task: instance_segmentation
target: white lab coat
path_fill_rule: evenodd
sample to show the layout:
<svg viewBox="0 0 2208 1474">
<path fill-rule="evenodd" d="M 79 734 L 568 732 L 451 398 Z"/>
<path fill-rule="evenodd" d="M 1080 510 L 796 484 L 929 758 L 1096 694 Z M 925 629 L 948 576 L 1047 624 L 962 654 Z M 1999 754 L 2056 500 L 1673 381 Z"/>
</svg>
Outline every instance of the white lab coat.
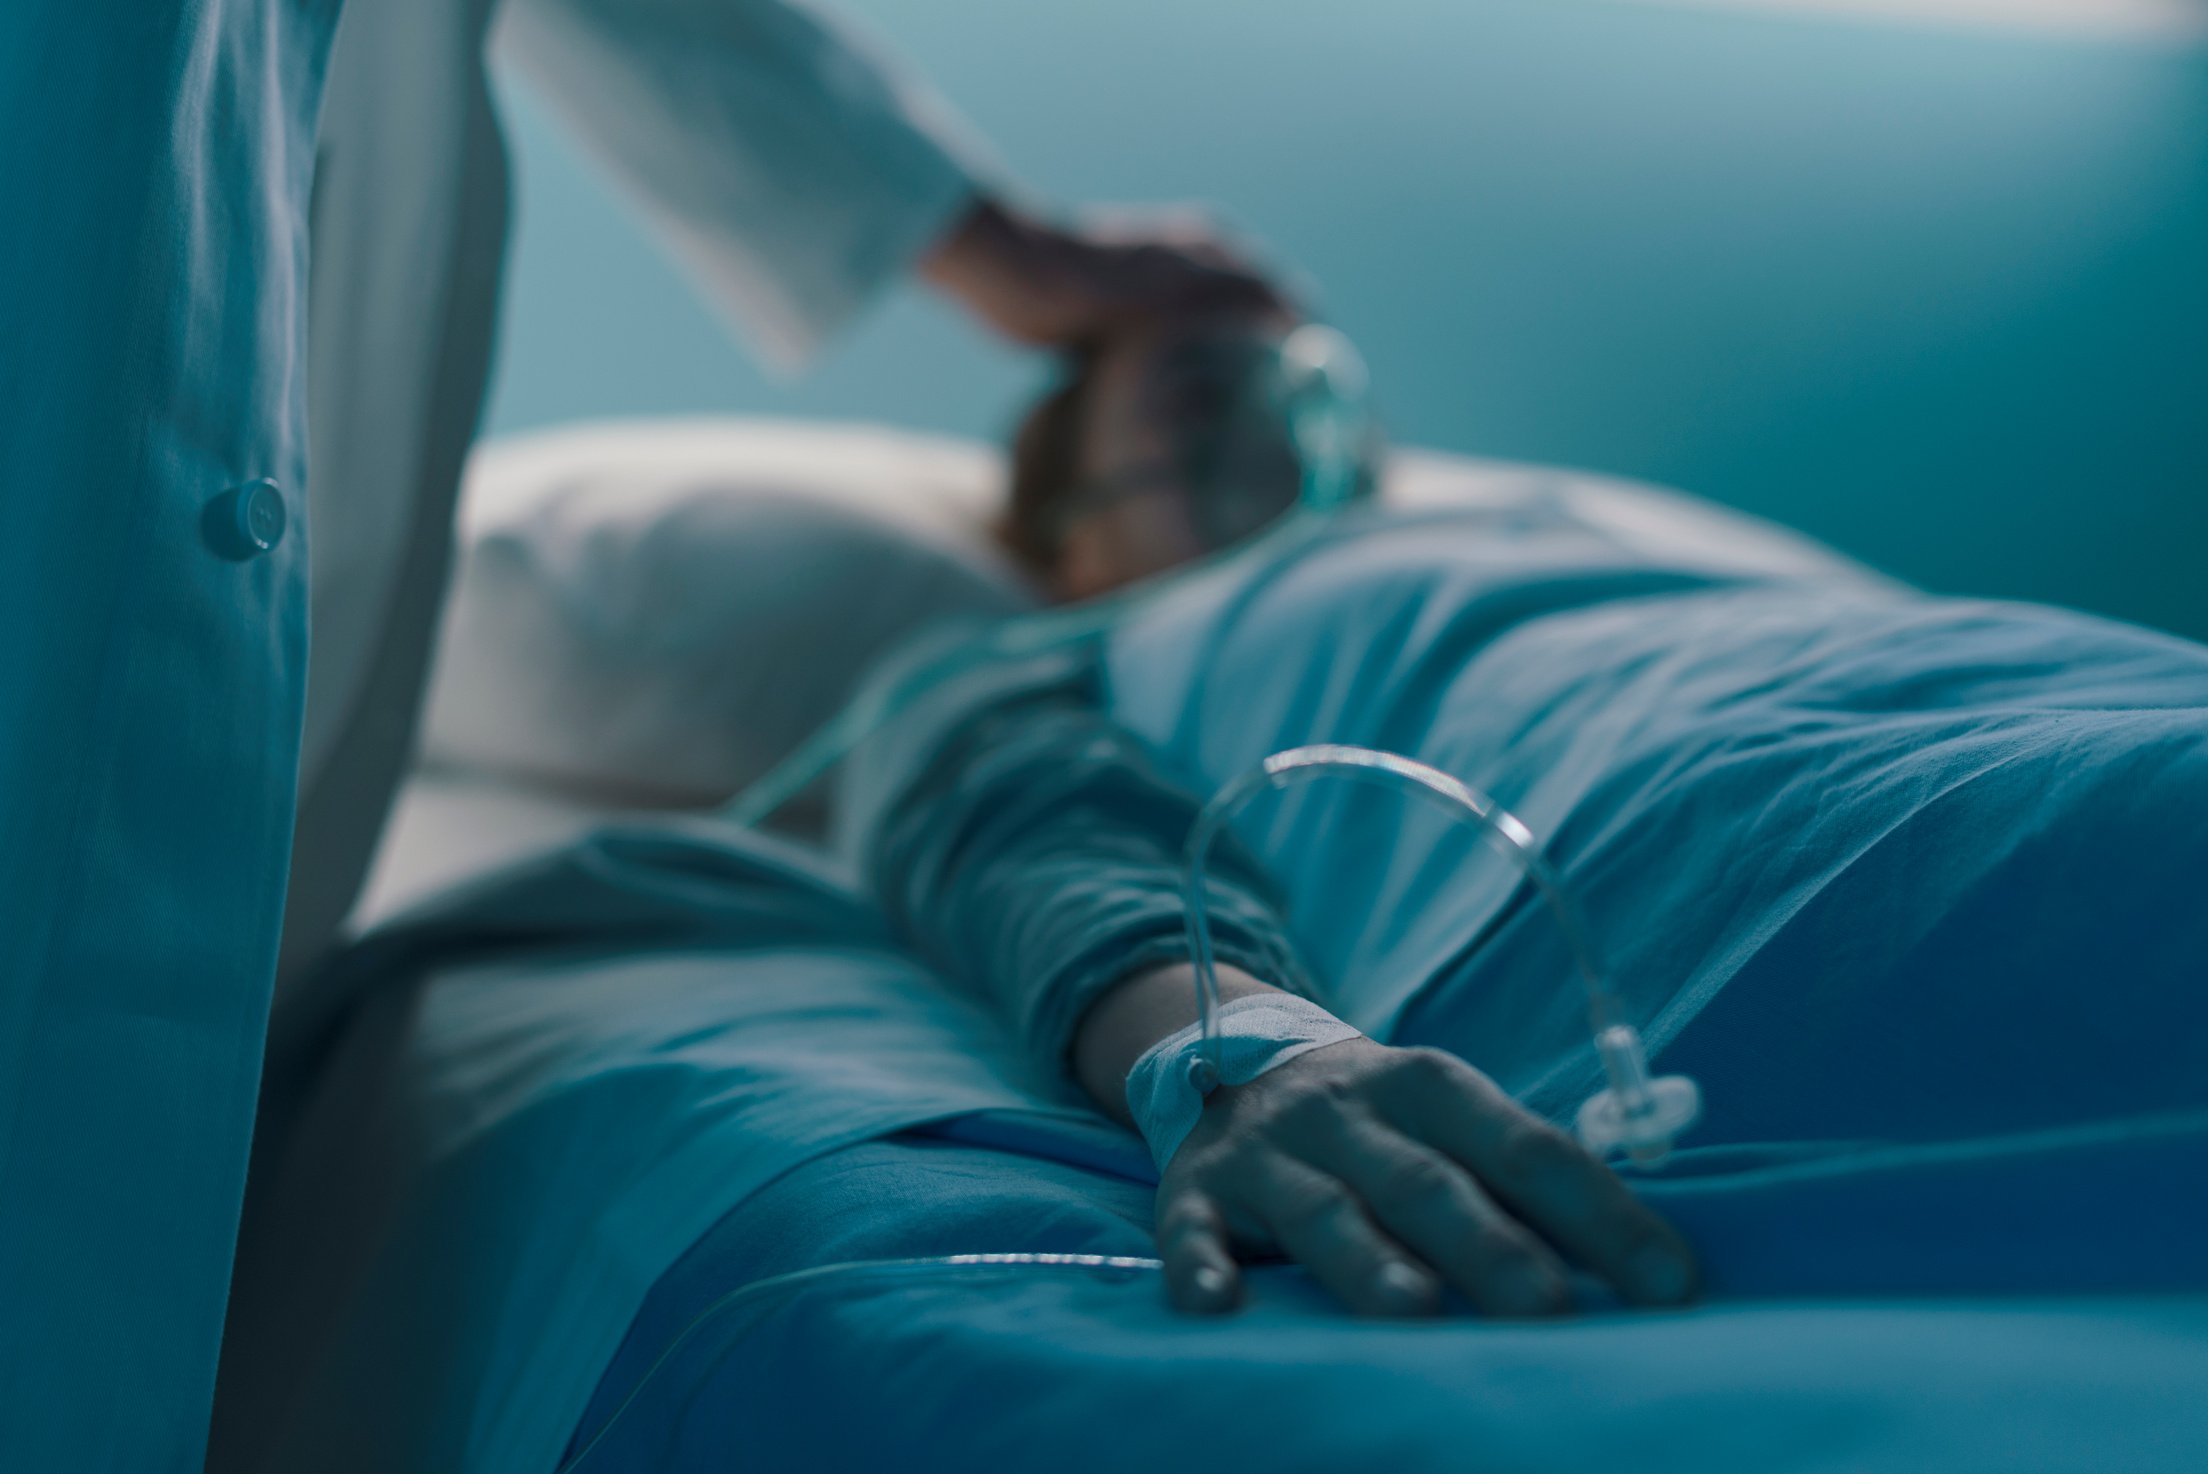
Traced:
<svg viewBox="0 0 2208 1474">
<path fill-rule="evenodd" d="M 495 0 L 383 0 L 350 6 L 340 30 L 322 124 L 315 207 L 309 377 L 313 527 L 312 660 L 302 757 L 298 850 L 285 929 L 284 976 L 296 976 L 324 949 L 357 894 L 415 725 L 448 557 L 452 498 L 482 400 L 506 221 L 506 166 L 481 60 Z M 507 0 L 495 23 L 501 57 L 537 85 L 716 302 L 770 360 L 793 366 L 939 233 L 974 190 L 969 149 L 941 104 L 868 59 L 851 38 L 809 10 L 777 0 Z"/>
<path fill-rule="evenodd" d="M 0 1444 L 10 1468 L 184 1470 L 200 1463 L 281 920 L 289 971 L 322 953 L 350 903 L 408 748 L 449 552 L 450 505 L 484 394 L 507 214 L 504 157 L 482 70 L 493 0 L 356 0 L 339 23 L 339 0 L 14 0 L 0 8 L 0 797 Z M 809 14 L 781 0 L 510 0 L 507 41 L 715 294 L 779 356 L 799 355 L 944 227 L 972 187 L 932 110 Z M 313 139 L 329 74 L 320 160 Z"/>
</svg>

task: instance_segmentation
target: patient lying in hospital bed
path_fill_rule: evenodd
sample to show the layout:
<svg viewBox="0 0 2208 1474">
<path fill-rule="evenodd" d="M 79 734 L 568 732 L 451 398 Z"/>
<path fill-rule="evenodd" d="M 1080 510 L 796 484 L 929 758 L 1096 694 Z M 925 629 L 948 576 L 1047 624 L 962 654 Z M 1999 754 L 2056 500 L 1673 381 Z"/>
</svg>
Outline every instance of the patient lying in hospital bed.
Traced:
<svg viewBox="0 0 2208 1474">
<path fill-rule="evenodd" d="M 675 822 L 614 831 L 446 899 L 356 949 L 340 1009 L 291 1008 L 246 1234 L 217 1448 L 228 1467 L 630 1467 L 904 1463 L 1342 1467 L 1390 1453 L 1447 1468 L 1472 1444 L 1592 1469 L 1622 1443 L 1693 1468 L 1809 1466 L 1798 1421 L 1851 1429 L 1851 1468 L 1998 1459 L 2015 1430 L 2048 1468 L 2122 1438 L 2132 1468 L 2178 1446 L 2204 1364 L 2197 1321 L 2003 1312 L 2030 1354 L 1973 1383 L 1971 1328 L 1908 1317 L 1839 1337 L 1809 1309 L 1778 1342 L 1734 1312 L 1544 1340 L 1482 1321 L 1391 1341 L 1328 1319 L 1276 1270 L 1227 1340 L 1195 1341 L 1152 1318 L 1148 1165 L 1052 1068 L 1099 989 L 1173 953 L 1172 855 L 1193 799 L 1272 749 L 1321 738 L 1395 748 L 1478 779 L 1528 817 L 1584 899 L 1651 1041 L 1707 1085 L 1712 1114 L 1677 1171 L 1635 1190 L 1688 1232 L 1718 1295 L 2152 1289 L 2198 1284 L 2204 1145 L 2198 976 L 2208 925 L 2179 878 L 2206 863 L 2208 655 L 2181 643 L 2049 612 L 1928 601 L 1832 560 L 1667 547 L 1540 489 L 1509 501 L 1368 516 L 1279 565 L 1216 570 L 1145 605 L 1091 658 L 1005 663 L 936 692 L 846 774 L 838 834 L 870 885 L 807 849 Z M 1250 976 L 1308 988 L 1372 1037 L 1443 1049 L 1551 1117 L 1583 1095 L 1593 1070 L 1555 936 L 1471 842 L 1367 796 L 1309 792 L 1256 812 L 1216 897 L 1228 953 Z M 2153 1356 L 2156 1374 L 2125 1400 L 2078 1400 L 2093 1358 Z M 2008 1429 L 1939 1424 L 1924 1397 L 1987 1398 L 1999 1382 Z M 843 1417 L 806 1368 L 868 1398 L 866 1418 Z M 1102 1254 L 1100 1261 L 950 1263 L 937 1255 Z M 1743 1415 L 1788 1386 L 1795 1422 Z"/>
</svg>

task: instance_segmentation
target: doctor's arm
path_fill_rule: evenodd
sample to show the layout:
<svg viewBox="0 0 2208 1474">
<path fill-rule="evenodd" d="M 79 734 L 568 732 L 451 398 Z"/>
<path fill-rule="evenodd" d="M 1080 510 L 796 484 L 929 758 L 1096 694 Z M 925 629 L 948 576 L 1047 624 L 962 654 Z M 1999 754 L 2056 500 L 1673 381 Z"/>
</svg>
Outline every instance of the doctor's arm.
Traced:
<svg viewBox="0 0 2208 1474">
<path fill-rule="evenodd" d="M 1569 1137 L 1521 1108 L 1478 1070 L 1442 1051 L 1389 1047 L 1359 1036 L 1308 1050 L 1242 1084 L 1215 1090 L 1163 1169 L 1157 1231 L 1172 1299 L 1188 1311 L 1224 1311 L 1239 1301 L 1241 1259 L 1282 1255 L 1303 1264 L 1350 1308 L 1377 1316 L 1430 1313 L 1448 1285 L 1490 1314 L 1547 1314 L 1567 1307 L 1566 1261 L 1591 1269 L 1636 1303 L 1673 1303 L 1692 1294 L 1693 1266 L 1682 1241 Z M 1197 1018 L 1182 926 L 1180 847 L 1199 806 L 1136 738 L 1101 712 L 1091 670 L 1065 669 L 967 698 L 963 714 L 922 722 L 899 743 L 908 761 L 878 751 L 849 789 L 860 801 L 846 835 L 894 924 L 940 971 L 991 999 L 1042 1057 L 1072 1071 L 1103 1110 L 1130 1123 L 1127 1080 L 1138 1058 Z M 1224 1000 L 1310 989 L 1263 876 L 1248 856 L 1223 843 L 1207 883 Z"/>
<path fill-rule="evenodd" d="M 1277 300 L 1276 290 L 1200 219 L 1161 217 L 1114 227 L 1060 226 L 1015 206 L 995 184 L 948 107 L 831 17 L 793 0 L 509 0 L 499 25 L 498 47 L 643 212 L 690 274 L 770 360 L 795 366 L 890 280 L 910 269 L 1000 333 L 1023 343 L 1049 345 L 1091 339 L 1157 316 Z"/>
</svg>

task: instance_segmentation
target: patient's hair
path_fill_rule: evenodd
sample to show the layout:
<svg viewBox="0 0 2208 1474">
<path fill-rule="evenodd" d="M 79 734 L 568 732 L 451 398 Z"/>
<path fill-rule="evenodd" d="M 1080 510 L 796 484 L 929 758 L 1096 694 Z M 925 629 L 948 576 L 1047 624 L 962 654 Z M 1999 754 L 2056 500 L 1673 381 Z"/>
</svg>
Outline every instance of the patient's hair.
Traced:
<svg viewBox="0 0 2208 1474">
<path fill-rule="evenodd" d="M 1078 514 L 1085 457 L 1083 439 L 1098 360 L 1093 349 L 1076 349 L 1063 358 L 1060 378 L 1024 417 L 1012 441 L 1008 507 L 999 533 L 1008 550 L 1033 570 L 1049 570 L 1061 556 L 1070 518 Z M 1214 548 L 1250 536 L 1294 506 L 1301 485 L 1283 433 L 1277 474 L 1210 475 L 1215 462 L 1197 439 L 1183 447 L 1194 491 L 1202 503 L 1190 510 Z M 1190 426 L 1214 425 L 1235 413 L 1237 403 L 1248 390 L 1249 356 L 1243 349 L 1197 340 L 1168 351 L 1158 372 L 1167 415 L 1177 423 Z M 1367 450 L 1367 469 L 1354 494 L 1361 497 L 1374 490 L 1378 437 Z"/>
<path fill-rule="evenodd" d="M 1060 555 L 1064 534 L 1062 514 L 1065 498 L 1080 472 L 1084 399 L 1094 370 L 1093 354 L 1078 350 L 1067 358 L 1058 383 L 1029 410 L 1017 429 L 1011 446 L 1009 498 L 1000 535 L 1011 552 L 1029 567 L 1040 569 L 1051 567 Z"/>
</svg>

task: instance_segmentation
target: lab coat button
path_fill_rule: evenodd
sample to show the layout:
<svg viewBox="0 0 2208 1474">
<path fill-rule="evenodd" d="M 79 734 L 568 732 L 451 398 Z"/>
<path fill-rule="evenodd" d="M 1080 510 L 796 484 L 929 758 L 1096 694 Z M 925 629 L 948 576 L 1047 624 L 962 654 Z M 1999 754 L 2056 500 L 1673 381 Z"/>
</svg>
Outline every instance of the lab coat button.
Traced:
<svg viewBox="0 0 2208 1474">
<path fill-rule="evenodd" d="M 275 548 L 281 542 L 288 525 L 288 513 L 281 491 L 273 480 L 262 478 L 231 489 L 208 505 L 204 526 L 212 546 L 222 556 L 240 561 L 256 557 Z"/>
</svg>

